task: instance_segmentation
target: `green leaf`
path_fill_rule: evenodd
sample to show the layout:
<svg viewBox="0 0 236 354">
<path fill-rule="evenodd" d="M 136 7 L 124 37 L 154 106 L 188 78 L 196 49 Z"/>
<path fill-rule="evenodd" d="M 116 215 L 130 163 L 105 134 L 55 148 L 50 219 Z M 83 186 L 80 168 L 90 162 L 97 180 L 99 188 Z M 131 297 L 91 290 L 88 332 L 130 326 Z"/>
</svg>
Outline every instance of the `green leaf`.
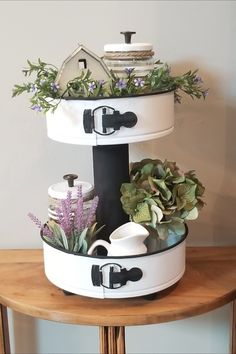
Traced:
<svg viewBox="0 0 236 354">
<path fill-rule="evenodd" d="M 64 231 L 55 221 L 51 220 L 50 219 L 47 223 L 48 226 L 50 230 L 53 234 L 54 237 L 56 241 L 61 247 L 66 249 L 69 250 L 69 246 L 68 243 L 67 238 Z"/>
<path fill-rule="evenodd" d="M 147 163 L 149 164 L 144 165 L 141 170 L 141 173 L 143 177 L 150 176 L 152 173 L 154 166 L 152 163 Z"/>
<path fill-rule="evenodd" d="M 46 240 L 48 242 L 54 245 L 55 245 L 56 242 L 55 241 L 53 237 L 49 237 L 44 235 L 41 237 Z"/>
<path fill-rule="evenodd" d="M 187 216 L 184 218 L 187 220 L 194 220 L 198 218 L 198 210 L 195 206 L 193 209 L 189 211 Z"/>
<path fill-rule="evenodd" d="M 170 223 L 168 229 L 169 227 L 169 230 L 173 232 L 175 235 L 182 236 L 185 234 L 186 230 L 186 228 L 184 222 L 182 222 L 174 221 Z"/>
<path fill-rule="evenodd" d="M 155 176 L 157 176 L 159 178 L 163 178 L 165 175 L 165 171 L 162 163 L 157 163 L 154 170 Z"/>
<path fill-rule="evenodd" d="M 160 223 L 160 221 L 161 221 L 163 217 L 163 213 L 161 209 L 157 206 L 156 205 L 152 205 L 151 208 L 152 212 L 154 212 L 156 214 L 157 218 L 157 222 Z"/>
<path fill-rule="evenodd" d="M 184 208 L 186 204 L 186 200 L 183 198 L 176 197 L 176 200 L 177 210 L 180 210 Z"/>
<path fill-rule="evenodd" d="M 166 224 L 158 224 L 157 226 L 157 230 L 159 238 L 162 240 L 166 240 L 168 236 L 168 227 L 170 227 Z"/>
<path fill-rule="evenodd" d="M 168 188 L 164 180 L 160 179 L 153 179 L 153 181 L 158 187 L 158 189 L 161 194 L 163 199 L 169 201 L 171 198 L 172 194 L 170 190 Z"/>
<path fill-rule="evenodd" d="M 133 221 L 137 223 L 142 223 L 146 222 L 151 221 L 151 215 L 149 207 L 147 203 L 139 203 L 137 206 L 137 210 L 132 217 Z"/>
<path fill-rule="evenodd" d="M 58 224 L 53 220 L 49 220 L 47 223 L 47 225 L 54 236 L 56 236 L 60 237 L 60 230 Z"/>
<path fill-rule="evenodd" d="M 196 184 L 191 184 L 187 183 L 189 184 L 180 184 L 176 186 L 177 194 L 177 196 L 181 199 L 187 201 L 185 202 L 190 202 L 194 201 L 195 197 L 196 188 Z"/>
<path fill-rule="evenodd" d="M 176 178 L 175 176 L 172 180 L 172 183 L 175 184 L 183 183 L 185 181 L 185 177 L 183 176 L 178 176 Z"/>
<path fill-rule="evenodd" d="M 123 183 L 121 187 L 121 194 L 122 192 L 121 200 L 124 211 L 129 215 L 133 215 L 135 214 L 138 203 L 142 202 L 146 196 L 145 190 L 141 189 L 137 189 L 133 184 L 129 183 Z"/>
<path fill-rule="evenodd" d="M 120 190 L 122 195 L 125 196 L 134 195 L 136 192 L 136 187 L 131 183 L 124 183 L 121 185 L 121 189 Z"/>
<path fill-rule="evenodd" d="M 88 250 L 88 245 L 86 240 L 84 238 L 81 249 L 81 253 L 86 254 Z"/>
<path fill-rule="evenodd" d="M 63 245 L 66 250 L 69 250 L 69 247 L 67 238 L 65 233 L 63 229 L 61 227 L 60 229 L 61 237 L 63 244 Z"/>
<path fill-rule="evenodd" d="M 155 192 L 156 195 L 160 194 L 159 193 L 158 189 L 155 183 L 154 182 L 152 177 L 150 176 L 148 176 L 148 180 L 151 190 L 151 191 Z"/>
<path fill-rule="evenodd" d="M 73 251 L 73 249 L 75 241 L 75 234 L 74 230 L 68 239 L 67 238 L 68 244 L 68 249 L 69 251 Z"/>
<path fill-rule="evenodd" d="M 160 199 L 160 198 L 155 196 L 152 198 L 155 203 L 162 209 L 162 212 L 165 208 L 164 205 Z"/>
<path fill-rule="evenodd" d="M 158 220 L 157 219 L 157 214 L 155 212 L 151 211 L 151 225 L 154 229 L 155 228 Z"/>
<path fill-rule="evenodd" d="M 64 246 L 61 240 L 56 236 L 54 236 L 55 243 L 61 248 L 64 249 Z"/>
<path fill-rule="evenodd" d="M 78 247 L 79 251 L 83 246 L 83 243 L 87 235 L 88 228 L 85 228 L 80 235 L 78 241 Z"/>
</svg>

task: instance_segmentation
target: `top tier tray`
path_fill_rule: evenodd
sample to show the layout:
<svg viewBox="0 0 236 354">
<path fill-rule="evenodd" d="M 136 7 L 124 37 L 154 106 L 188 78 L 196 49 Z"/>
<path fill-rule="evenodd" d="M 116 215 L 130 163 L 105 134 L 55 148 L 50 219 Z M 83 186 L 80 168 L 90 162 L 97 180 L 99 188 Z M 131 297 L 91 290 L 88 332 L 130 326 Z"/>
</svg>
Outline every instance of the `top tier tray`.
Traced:
<svg viewBox="0 0 236 354">
<path fill-rule="evenodd" d="M 72 144 L 96 146 L 103 145 L 126 144 L 150 140 L 164 136 L 172 132 L 174 128 L 174 91 L 168 91 L 139 96 L 93 99 L 85 99 L 61 100 L 57 108 L 54 113 L 50 112 L 47 113 L 47 129 L 48 137 L 55 141 Z M 136 123 L 132 118 L 136 116 Z M 115 122 L 115 129 L 112 123 Z M 104 125 L 108 126 L 107 129 Z"/>
</svg>

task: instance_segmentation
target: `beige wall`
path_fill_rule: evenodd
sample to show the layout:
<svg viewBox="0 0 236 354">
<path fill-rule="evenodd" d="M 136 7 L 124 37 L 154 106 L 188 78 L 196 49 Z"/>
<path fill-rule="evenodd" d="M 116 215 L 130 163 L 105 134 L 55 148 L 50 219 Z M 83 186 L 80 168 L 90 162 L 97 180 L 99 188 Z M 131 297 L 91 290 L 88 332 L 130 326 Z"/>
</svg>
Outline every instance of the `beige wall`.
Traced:
<svg viewBox="0 0 236 354">
<path fill-rule="evenodd" d="M 207 189 L 205 201 L 207 205 L 196 223 L 190 224 L 189 245 L 235 245 L 236 188 L 235 184 L 236 166 L 236 100 L 236 48 L 235 44 L 236 22 L 236 3 L 232 1 L 0 1 L 1 64 L 0 68 L 1 104 L 0 155 L 1 161 L 0 188 L 1 202 L 0 206 L 1 224 L 0 248 L 42 247 L 36 230 L 27 219 L 26 215 L 30 210 L 44 220 L 47 213 L 47 187 L 59 180 L 63 174 L 77 171 L 81 179 L 93 182 L 91 148 L 56 143 L 47 139 L 44 117 L 36 114 L 28 109 L 29 104 L 25 96 L 11 100 L 11 91 L 14 84 L 22 82 L 23 78 L 21 71 L 28 59 L 35 60 L 39 57 L 58 66 L 81 42 L 101 56 L 104 43 L 117 42 L 121 40 L 119 32 L 126 29 L 136 30 L 135 41 L 149 41 L 153 43 L 158 57 L 172 65 L 173 73 L 178 73 L 199 67 L 200 73 L 210 90 L 209 96 L 205 102 L 199 102 L 186 98 L 181 106 L 176 106 L 176 125 L 174 133 L 159 140 L 130 145 L 130 159 L 134 160 L 146 157 L 158 157 L 176 160 L 183 169 L 196 169 Z M 148 351 L 167 353 L 227 353 L 229 338 L 229 306 L 198 318 L 166 325 L 146 327 L 141 343 L 137 344 L 133 338 L 138 329 L 129 329 L 130 337 L 128 344 L 133 353 Z M 96 336 L 96 329 L 58 325 L 16 316 L 14 324 L 15 328 L 16 352 L 33 352 L 46 353 L 76 351 L 75 344 L 80 340 L 80 352 L 86 353 L 87 340 L 89 344 L 88 351 L 94 351 L 97 344 L 89 339 Z M 24 323 L 25 333 L 19 336 L 19 322 Z M 149 347 L 153 337 L 159 336 L 158 342 Z M 200 336 L 201 340 L 192 347 L 191 342 Z M 58 334 L 64 332 L 65 341 Z"/>
</svg>

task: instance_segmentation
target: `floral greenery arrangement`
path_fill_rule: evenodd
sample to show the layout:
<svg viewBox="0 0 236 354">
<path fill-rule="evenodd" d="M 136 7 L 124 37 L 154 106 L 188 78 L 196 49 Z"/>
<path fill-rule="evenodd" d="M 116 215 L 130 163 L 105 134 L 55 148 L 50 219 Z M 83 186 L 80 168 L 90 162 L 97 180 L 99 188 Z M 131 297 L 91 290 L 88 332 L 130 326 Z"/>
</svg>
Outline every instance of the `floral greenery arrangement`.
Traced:
<svg viewBox="0 0 236 354">
<path fill-rule="evenodd" d="M 202 87 L 203 82 L 201 77 L 197 75 L 197 70 L 193 71 L 189 71 L 180 76 L 172 76 L 169 64 L 162 64 L 160 61 L 156 62 L 156 66 L 149 74 L 144 77 L 135 77 L 134 68 L 126 68 L 126 77 L 120 78 L 110 70 L 111 78 L 107 83 L 103 80 L 98 81 L 93 79 L 91 70 L 85 70 L 77 77 L 67 83 L 67 87 L 65 91 L 61 92 L 60 88 L 56 81 L 58 70 L 54 65 L 48 64 L 38 59 L 38 63 L 34 63 L 27 61 L 29 67 L 23 70 L 23 72 L 27 78 L 34 76 L 34 80 L 21 85 L 15 84 L 13 91 L 13 97 L 25 93 L 31 94 L 30 101 L 32 110 L 39 112 L 43 111 L 45 113 L 51 109 L 55 110 L 60 102 L 60 99 L 67 98 L 105 97 L 116 96 L 126 96 L 173 90 L 175 95 L 175 101 L 181 104 L 181 91 L 193 98 L 206 98 L 208 91 Z"/>
<path fill-rule="evenodd" d="M 98 196 L 94 197 L 89 212 L 85 214 L 83 207 L 82 187 L 79 184 L 78 189 L 78 198 L 76 208 L 72 207 L 71 191 L 68 191 L 66 200 L 61 200 L 61 205 L 56 210 L 58 222 L 51 220 L 44 224 L 35 216 L 31 213 L 27 214 L 40 230 L 41 236 L 45 241 L 60 249 L 64 249 L 70 252 L 86 254 L 88 249 L 93 242 L 95 237 L 102 228 L 96 230 L 95 214 L 98 203 Z"/>
<path fill-rule="evenodd" d="M 182 235 L 185 233 L 185 221 L 197 219 L 199 210 L 205 205 L 201 198 L 203 196 L 205 188 L 196 176 L 194 171 L 182 172 L 177 166 L 175 162 L 147 159 L 145 159 L 140 162 L 133 163 L 131 169 L 130 175 L 131 183 L 122 183 L 121 190 L 121 200 L 124 211 L 129 215 L 132 221 L 146 225 L 156 230 L 159 238 L 163 240 L 167 238 L 172 233 Z"/>
</svg>

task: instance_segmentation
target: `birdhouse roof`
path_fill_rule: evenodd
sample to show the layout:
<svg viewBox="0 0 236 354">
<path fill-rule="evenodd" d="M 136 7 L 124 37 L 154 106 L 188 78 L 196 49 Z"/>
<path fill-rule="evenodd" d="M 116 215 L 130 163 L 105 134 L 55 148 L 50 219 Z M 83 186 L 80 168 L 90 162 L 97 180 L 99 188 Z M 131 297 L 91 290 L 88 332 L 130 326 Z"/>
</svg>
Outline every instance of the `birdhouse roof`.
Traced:
<svg viewBox="0 0 236 354">
<path fill-rule="evenodd" d="M 71 55 L 66 58 L 63 62 L 58 74 L 56 81 L 57 83 L 60 79 L 60 77 L 63 70 L 67 63 L 73 58 L 80 52 L 84 52 L 86 53 L 98 62 L 103 68 L 106 73 L 109 77 L 111 76 L 110 72 L 108 68 L 102 59 L 102 58 L 97 55 L 81 44 L 77 49 L 73 51 Z"/>
</svg>

